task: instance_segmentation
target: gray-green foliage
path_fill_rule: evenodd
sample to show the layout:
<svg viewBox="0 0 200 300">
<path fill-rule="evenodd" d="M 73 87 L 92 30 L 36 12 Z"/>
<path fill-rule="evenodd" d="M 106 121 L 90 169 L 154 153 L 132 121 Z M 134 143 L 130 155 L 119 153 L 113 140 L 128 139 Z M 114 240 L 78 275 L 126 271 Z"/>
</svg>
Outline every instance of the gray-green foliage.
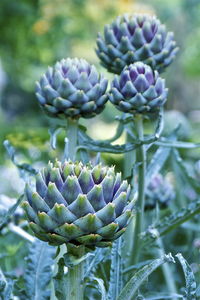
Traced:
<svg viewBox="0 0 200 300">
<path fill-rule="evenodd" d="M 0 268 L 0 300 L 11 300 L 12 298 L 13 284 L 14 284 L 13 280 L 5 278 L 5 276 Z"/>
<path fill-rule="evenodd" d="M 176 256 L 181 264 L 184 274 L 186 283 L 185 292 L 185 299 L 188 300 L 196 300 L 196 283 L 193 271 L 192 271 L 191 267 L 188 263 L 184 258 L 182 255 L 183 254 L 178 253 Z"/>
<path fill-rule="evenodd" d="M 29 254 L 26 260 L 27 264 L 25 271 L 24 277 L 25 283 L 25 288 L 24 288 L 27 299 L 34 300 L 45 300 L 49 298 L 50 292 L 50 288 L 49 284 L 52 277 L 52 272 L 53 258 L 55 255 L 55 248 L 41 241 L 38 240 L 29 246 Z"/>
<path fill-rule="evenodd" d="M 132 66 L 127 74 L 127 68 L 115 83 L 114 102 L 117 107 L 128 113 L 116 118 L 118 125 L 116 132 L 112 138 L 100 141 L 92 139 L 84 126 L 76 124 L 77 131 L 70 132 L 69 119 L 64 155 L 66 159 L 76 156 L 84 161 L 76 163 L 68 160 L 63 164 L 57 161 L 54 165 L 50 164 L 38 173 L 30 164 L 18 162 L 16 151 L 7 139 L 4 144 L 10 158 L 26 181 L 36 174 L 36 193 L 32 189 L 32 181 L 26 190 L 28 202 L 24 203 L 30 224 L 36 236 L 55 246 L 66 244 L 65 253 L 60 251 L 55 261 L 57 265 L 52 272 L 54 262 L 55 248 L 43 242 L 37 241 L 30 245 L 25 268 L 19 278 L 10 271 L 9 259 L 5 256 L 5 268 L 8 272 L 0 272 L 0 291 L 2 300 L 11 300 L 15 295 L 24 300 L 49 300 L 51 287 L 51 299 L 66 300 L 66 295 L 73 295 L 85 286 L 85 298 L 91 300 L 105 300 L 158 299 L 173 299 L 196 300 L 198 292 L 196 288 L 199 268 L 195 275 L 190 265 L 191 259 L 184 247 L 192 244 L 194 237 L 189 230 L 198 226 L 198 216 L 200 212 L 200 201 L 198 197 L 200 190 L 198 179 L 190 174 L 181 154 L 186 158 L 189 150 L 199 148 L 200 144 L 187 141 L 179 141 L 179 126 L 162 138 L 163 122 L 163 107 L 167 93 L 164 82 L 154 70 L 161 70 L 171 63 L 177 50 L 172 34 L 169 34 L 156 18 L 138 16 L 135 29 L 134 20 L 126 17 L 111 31 L 109 25 L 105 31 L 105 44 L 98 38 L 98 46 L 101 51 L 99 55 L 108 69 L 119 73 L 124 63 L 130 62 L 130 58 L 143 61 L 137 64 L 137 70 Z M 102 110 L 107 99 L 105 92 L 108 81 L 99 77 L 95 69 L 82 60 L 67 59 L 56 64 L 54 68 L 50 68 L 37 86 L 38 97 L 41 107 L 57 118 L 73 117 L 74 121 L 81 116 L 90 118 Z M 125 230 L 132 215 L 131 211 L 134 205 L 137 210 L 134 219 L 144 210 L 134 202 L 138 193 L 144 192 L 145 183 L 141 189 L 140 181 L 149 184 L 154 176 L 168 171 L 172 173 L 176 185 L 177 195 L 172 204 L 163 213 L 157 208 L 152 214 L 144 214 L 144 232 L 135 231 L 137 249 L 126 253 L 126 238 L 131 245 L 133 239 L 134 221 L 127 235 L 117 239 Z M 120 181 L 122 176 L 114 174 L 113 168 L 107 168 L 100 165 L 85 165 L 90 159 L 98 161 L 102 158 L 100 153 L 124 154 L 128 151 L 131 157 L 136 149 L 138 161 L 129 166 L 130 162 L 126 162 L 131 175 L 127 178 L 131 183 L 133 198 L 129 199 L 128 183 Z M 1 223 L 2 235 L 7 235 L 12 216 L 22 200 L 22 195 L 18 200 L 2 218 Z M 151 118 L 156 119 L 155 128 L 150 134 L 151 128 L 141 128 L 142 123 L 149 115 L 149 110 L 156 115 Z M 56 140 L 62 126 L 56 124 L 50 130 L 52 150 L 57 150 Z M 170 254 L 162 256 L 170 250 L 173 254 L 182 251 L 187 257 L 188 261 L 180 254 L 175 255 L 178 259 L 174 265 L 167 263 L 175 261 Z M 182 275 L 178 272 L 178 260 L 182 266 L 186 283 L 183 291 Z M 178 237 L 184 229 L 184 245 L 179 251 Z M 118 144 L 114 143 L 123 136 L 125 130 L 128 135 L 128 142 Z M 186 196 L 182 199 L 187 187 L 195 195 L 193 201 Z M 21 220 L 15 225 L 18 229 L 17 235 L 26 224 Z M 188 231 L 179 225 L 188 225 L 187 220 L 194 220 Z M 120 58 L 113 61 L 109 59 L 128 49 L 128 53 L 120 54 Z M 147 164 L 147 169 L 142 176 L 138 169 Z M 159 268 L 166 262 L 168 267 L 166 279 L 166 268 L 162 268 L 163 277 Z M 117 44 L 120 48 L 113 47 L 119 35 L 123 37 Z M 138 154 L 141 149 L 148 154 L 146 158 Z M 137 30 L 133 37 L 129 40 L 131 30 Z M 175 292 L 170 290 L 170 280 L 175 288 Z M 147 279 L 155 285 L 148 287 Z M 149 62 L 153 70 L 143 64 Z M 135 56 L 132 46 L 138 48 Z M 96 246 L 108 248 L 93 250 Z M 140 253 L 140 262 L 134 260 Z M 139 112 L 139 118 L 131 113 Z M 124 38 L 124 33 L 128 34 L 129 38 Z M 84 251 L 78 256 L 81 247 Z M 8 246 L 7 252 L 13 252 Z M 92 156 L 97 152 L 95 159 Z M 198 252 L 198 240 L 196 246 Z M 73 300 L 69 296 L 67 300 Z M 160 243 L 158 248 L 158 238 Z M 128 102 L 124 103 L 125 98 Z"/>
<path fill-rule="evenodd" d="M 125 300 L 123 299 L 131 300 L 143 282 L 147 277 L 161 265 L 166 262 L 174 262 L 174 258 L 170 255 L 172 254 L 169 254 L 159 259 L 155 260 L 149 264 L 148 264 L 136 272 L 130 280 L 125 286 L 121 292 L 117 300 Z"/>
</svg>

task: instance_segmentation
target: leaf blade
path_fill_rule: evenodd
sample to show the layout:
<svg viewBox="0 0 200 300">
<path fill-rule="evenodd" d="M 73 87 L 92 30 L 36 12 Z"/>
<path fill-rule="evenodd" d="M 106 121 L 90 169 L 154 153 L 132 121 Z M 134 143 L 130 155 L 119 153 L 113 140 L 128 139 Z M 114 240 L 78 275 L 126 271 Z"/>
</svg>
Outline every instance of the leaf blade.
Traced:
<svg viewBox="0 0 200 300">
<path fill-rule="evenodd" d="M 184 258 L 181 253 L 176 254 L 176 256 L 178 259 L 182 267 L 184 273 L 186 284 L 185 292 L 186 294 L 186 299 L 189 300 L 196 300 L 196 287 L 197 287 L 195 279 L 194 274 L 190 266 L 186 260 Z"/>
<path fill-rule="evenodd" d="M 145 266 L 133 275 L 134 276 L 130 279 L 121 292 L 117 300 L 122 300 L 126 299 L 127 300 L 131 300 L 140 286 L 147 277 L 155 270 L 164 263 L 167 262 L 174 262 L 174 258 L 170 255 L 172 254 L 167 254 L 169 255 L 166 255 L 161 258 L 155 260 L 151 263 Z"/>
</svg>

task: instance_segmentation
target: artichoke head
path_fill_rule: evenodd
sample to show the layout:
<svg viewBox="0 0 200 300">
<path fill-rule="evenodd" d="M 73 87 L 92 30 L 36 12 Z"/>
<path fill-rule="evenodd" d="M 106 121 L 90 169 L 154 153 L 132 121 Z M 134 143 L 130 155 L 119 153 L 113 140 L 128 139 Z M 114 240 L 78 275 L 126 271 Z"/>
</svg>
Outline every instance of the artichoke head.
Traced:
<svg viewBox="0 0 200 300">
<path fill-rule="evenodd" d="M 160 72 L 164 70 L 174 59 L 178 50 L 178 48 L 174 39 L 174 35 L 172 32 L 168 32 L 163 24 L 154 16 L 143 14 L 136 14 L 132 15 L 126 14 L 116 18 L 111 24 L 105 26 L 104 31 L 104 37 L 100 33 L 97 39 L 97 47 L 96 52 L 102 64 L 107 70 L 116 74 L 120 74 L 124 67 L 137 61 L 141 61 L 149 65 Z"/>
<path fill-rule="evenodd" d="M 160 77 L 157 71 L 153 71 L 151 67 L 141 62 L 137 62 L 126 67 L 122 72 L 119 77 L 116 74 L 111 86 L 111 90 L 109 94 L 109 98 L 112 103 L 116 106 L 116 108 L 124 112 L 135 114 L 143 114 L 156 113 L 164 104 L 167 99 L 167 95 L 168 91 L 165 87 L 165 80 Z"/>
<path fill-rule="evenodd" d="M 175 193 L 174 188 L 168 179 L 164 177 L 160 174 L 156 174 L 151 180 L 146 190 L 145 209 L 148 210 L 152 209 L 156 207 L 157 203 L 161 209 L 162 209 L 166 208 L 169 204 L 175 197 Z"/>
<path fill-rule="evenodd" d="M 81 245 L 105 247 L 109 245 L 116 239 L 124 233 L 131 217 L 132 217 L 133 201 L 129 201 L 130 193 L 130 187 L 126 181 L 122 181 L 120 173 L 115 174 L 114 168 L 104 167 L 101 165 L 92 166 L 91 164 L 85 165 L 79 162 L 65 161 L 63 164 L 56 160 L 55 164 L 51 163 L 36 175 L 36 191 L 33 191 L 29 185 L 26 186 L 26 195 L 27 201 L 23 203 L 31 228 L 38 238 L 53 245 L 60 245 L 66 243 L 77 246 Z"/>
<path fill-rule="evenodd" d="M 82 117 L 87 118 L 93 117 L 101 112 L 104 108 L 107 101 L 106 88 L 107 90 L 107 81 L 103 76 L 99 74 L 94 66 L 89 64 L 86 60 L 74 58 L 74 59 L 66 58 L 56 63 L 54 67 L 49 67 L 46 73 L 42 75 L 39 82 L 36 82 L 36 95 L 41 107 L 49 116 L 63 119 L 67 117 L 76 118 Z"/>
</svg>

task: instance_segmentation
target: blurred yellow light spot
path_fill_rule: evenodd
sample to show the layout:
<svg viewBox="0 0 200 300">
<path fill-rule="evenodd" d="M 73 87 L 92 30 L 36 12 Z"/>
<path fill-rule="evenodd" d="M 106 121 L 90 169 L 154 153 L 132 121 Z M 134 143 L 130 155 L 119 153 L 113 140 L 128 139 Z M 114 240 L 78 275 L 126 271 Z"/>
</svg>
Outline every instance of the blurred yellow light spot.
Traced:
<svg viewBox="0 0 200 300">
<path fill-rule="evenodd" d="M 148 5 L 143 4 L 139 4 L 133 3 L 136 1 L 130 0 L 120 0 L 118 5 L 117 7 L 117 11 L 119 14 L 128 13 L 141 13 L 154 14 L 154 10 Z"/>
<path fill-rule="evenodd" d="M 33 26 L 33 31 L 38 35 L 42 35 L 46 33 L 47 31 L 48 33 L 49 27 L 49 23 L 45 20 L 38 20 Z"/>
</svg>

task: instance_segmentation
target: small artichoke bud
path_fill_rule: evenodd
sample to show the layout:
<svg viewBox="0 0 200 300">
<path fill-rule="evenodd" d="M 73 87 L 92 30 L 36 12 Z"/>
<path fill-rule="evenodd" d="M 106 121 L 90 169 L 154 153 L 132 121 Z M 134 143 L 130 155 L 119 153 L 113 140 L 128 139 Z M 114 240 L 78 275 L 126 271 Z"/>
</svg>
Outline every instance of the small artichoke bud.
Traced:
<svg viewBox="0 0 200 300">
<path fill-rule="evenodd" d="M 184 114 L 176 110 L 166 110 L 164 114 L 164 123 L 165 125 L 162 134 L 165 136 L 169 136 L 174 129 L 179 125 L 179 130 L 176 131 L 176 136 L 177 134 L 178 139 L 185 140 L 189 139 L 192 133 L 192 127 L 189 120 L 187 118 Z M 177 123 L 178 121 L 178 125 Z"/>
<path fill-rule="evenodd" d="M 156 113 L 164 104 L 166 102 L 168 90 L 165 87 L 165 80 L 160 77 L 157 71 L 153 71 L 151 67 L 141 62 L 137 62 L 126 67 L 122 72 L 119 77 L 115 76 L 111 86 L 111 90 L 109 94 L 109 98 L 112 103 L 116 106 L 116 108 L 124 112 L 135 114 L 145 114 Z"/>
<path fill-rule="evenodd" d="M 157 175 L 153 177 L 151 181 L 147 187 L 146 192 L 145 209 L 147 210 L 152 209 L 156 207 L 157 203 L 161 209 L 162 209 L 166 208 L 169 204 L 175 197 L 175 193 L 174 189 L 172 185 L 167 178 L 164 178 L 161 174 L 157 174 Z"/>
<path fill-rule="evenodd" d="M 178 50 L 178 48 L 174 39 L 174 35 L 172 32 L 168 32 L 163 24 L 154 16 L 143 14 L 126 14 L 116 18 L 111 24 L 105 26 L 104 31 L 104 37 L 99 33 L 97 40 L 97 47 L 96 52 L 103 66 L 109 71 L 116 74 L 120 74 L 124 67 L 136 62 L 141 61 L 150 66 L 154 69 L 160 72 L 164 70 L 174 59 Z"/>
<path fill-rule="evenodd" d="M 104 167 L 100 164 L 94 167 L 90 164 L 85 166 L 81 163 L 69 161 L 66 161 L 62 164 L 57 161 L 53 164 L 49 163 L 47 167 L 36 175 L 36 191 L 32 191 L 28 184 L 26 188 L 26 195 L 27 201 L 23 204 L 27 217 L 30 222 L 30 226 L 36 237 L 53 245 L 59 245 L 66 243 L 77 246 L 82 245 L 89 247 L 97 246 L 104 247 L 109 245 L 125 231 L 131 217 L 132 217 L 133 203 L 129 198 L 129 187 L 127 181 L 122 181 L 119 173 L 115 174 L 114 168 Z"/>
<path fill-rule="evenodd" d="M 106 94 L 107 85 L 107 81 L 103 76 L 99 74 L 94 66 L 89 64 L 86 60 L 74 58 L 74 59 L 66 58 L 56 63 L 53 67 L 49 67 L 47 71 L 36 84 L 36 95 L 41 107 L 49 116 L 59 118 L 80 118 L 78 117 L 90 118 L 101 112 L 104 108 L 108 98 Z"/>
</svg>

